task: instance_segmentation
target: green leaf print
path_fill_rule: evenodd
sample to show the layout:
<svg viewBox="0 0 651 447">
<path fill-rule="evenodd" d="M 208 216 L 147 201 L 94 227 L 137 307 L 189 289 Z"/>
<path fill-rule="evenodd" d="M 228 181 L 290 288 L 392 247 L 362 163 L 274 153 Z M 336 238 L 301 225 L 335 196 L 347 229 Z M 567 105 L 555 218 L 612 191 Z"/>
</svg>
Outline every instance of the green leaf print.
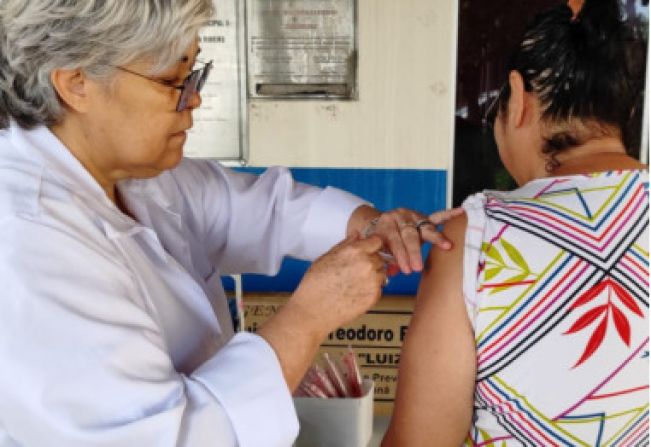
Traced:
<svg viewBox="0 0 651 447">
<path fill-rule="evenodd" d="M 517 249 L 511 244 L 504 239 L 501 239 L 501 243 L 509 257 L 523 270 L 528 273 L 530 270 L 528 265 L 523 257 Z"/>
<path fill-rule="evenodd" d="M 482 250 L 487 253 L 488 257 L 496 261 L 498 264 L 505 265 L 504 261 L 502 257 L 497 249 L 494 245 L 484 242 L 482 245 Z"/>
<path fill-rule="evenodd" d="M 496 267 L 494 268 L 486 269 L 484 276 L 484 281 L 488 281 L 495 277 L 502 269 L 502 267 Z"/>
<path fill-rule="evenodd" d="M 491 436 L 485 431 L 481 429 L 479 429 L 482 441 L 483 442 L 489 441 L 491 438 Z M 485 447 L 495 447 L 494 443 L 492 442 L 488 443 L 490 444 L 484 444 Z"/>
</svg>

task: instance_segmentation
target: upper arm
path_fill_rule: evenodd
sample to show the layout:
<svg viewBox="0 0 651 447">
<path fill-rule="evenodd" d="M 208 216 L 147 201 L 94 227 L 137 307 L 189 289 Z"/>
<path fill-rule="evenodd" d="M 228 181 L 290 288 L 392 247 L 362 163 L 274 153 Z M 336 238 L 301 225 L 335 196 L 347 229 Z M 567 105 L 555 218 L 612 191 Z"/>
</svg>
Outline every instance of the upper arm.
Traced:
<svg viewBox="0 0 651 447">
<path fill-rule="evenodd" d="M 186 160 L 181 168 L 174 172 L 175 180 L 187 205 L 183 218 L 190 223 L 189 227 L 197 229 L 196 234 L 200 248 L 223 274 L 234 273 L 253 273 L 274 274 L 279 268 L 284 255 L 301 254 L 305 239 L 299 236 L 312 204 L 322 190 L 295 181 L 287 168 L 269 168 L 259 175 L 231 170 L 215 162 Z"/>
<path fill-rule="evenodd" d="M 300 259 L 314 260 L 346 237 L 347 225 L 353 211 L 366 202 L 350 193 L 331 187 L 322 188 L 295 181 L 288 168 L 270 167 L 259 175 L 233 171 L 215 162 L 185 160 L 182 168 L 174 172 L 176 182 L 188 205 L 186 219 L 198 221 L 191 228 L 196 228 L 201 248 L 222 274 L 237 273 L 252 273 L 275 274 L 280 267 L 283 257 L 290 256 Z"/>
<path fill-rule="evenodd" d="M 399 378 L 393 417 L 383 445 L 410 446 L 424 445 L 457 446 L 461 444 L 471 424 L 475 373 L 476 369 L 474 337 L 465 307 L 463 292 L 463 259 L 466 218 L 464 214 L 446 224 L 446 235 L 454 245 L 452 250 L 444 251 L 434 248 L 430 252 L 418 291 L 414 314 L 403 346 L 400 363 Z"/>
</svg>

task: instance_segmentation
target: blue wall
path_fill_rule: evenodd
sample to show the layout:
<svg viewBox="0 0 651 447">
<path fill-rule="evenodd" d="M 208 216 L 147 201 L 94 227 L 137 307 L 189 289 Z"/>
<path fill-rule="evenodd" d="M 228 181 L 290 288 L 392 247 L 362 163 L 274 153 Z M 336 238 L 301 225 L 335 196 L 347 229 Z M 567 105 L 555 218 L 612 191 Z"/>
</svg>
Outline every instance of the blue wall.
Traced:
<svg viewBox="0 0 651 447">
<path fill-rule="evenodd" d="M 447 175 L 445 170 L 379 169 L 294 168 L 290 168 L 297 181 L 324 187 L 334 186 L 351 192 L 371 202 L 381 211 L 399 207 L 411 208 L 427 214 L 445 208 L 446 204 L 446 189 Z M 259 275 L 243 275 L 243 291 L 248 292 L 289 292 L 294 290 L 308 266 L 308 262 L 286 259 L 278 275 L 271 277 Z M 391 280 L 384 290 L 385 294 L 415 294 L 420 274 L 404 275 L 400 274 Z M 264 170 L 263 168 L 241 168 L 240 170 L 258 174 Z M 230 278 L 225 278 L 224 283 L 227 289 L 232 290 L 234 284 Z M 424 255 L 429 251 L 429 246 L 424 246 L 423 251 Z"/>
</svg>

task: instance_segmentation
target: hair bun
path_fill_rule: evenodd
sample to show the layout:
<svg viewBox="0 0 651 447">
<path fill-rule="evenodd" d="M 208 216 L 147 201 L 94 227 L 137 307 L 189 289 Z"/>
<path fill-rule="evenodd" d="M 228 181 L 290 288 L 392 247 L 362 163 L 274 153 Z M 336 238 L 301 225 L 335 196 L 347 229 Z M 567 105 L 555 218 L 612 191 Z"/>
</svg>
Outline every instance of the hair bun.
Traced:
<svg viewBox="0 0 651 447">
<path fill-rule="evenodd" d="M 619 0 L 585 0 L 585 1 L 575 20 L 575 25 L 582 28 L 585 32 L 589 46 L 601 45 L 605 42 L 611 39 L 620 39 L 623 32 L 623 24 L 619 2 Z"/>
</svg>

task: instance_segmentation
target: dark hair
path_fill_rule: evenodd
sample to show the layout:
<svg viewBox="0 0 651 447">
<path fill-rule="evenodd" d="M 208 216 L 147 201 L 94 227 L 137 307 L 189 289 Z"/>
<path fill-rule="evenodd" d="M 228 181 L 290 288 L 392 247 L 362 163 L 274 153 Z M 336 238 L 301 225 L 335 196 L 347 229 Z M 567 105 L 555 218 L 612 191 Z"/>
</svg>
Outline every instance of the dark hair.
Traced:
<svg viewBox="0 0 651 447">
<path fill-rule="evenodd" d="M 550 170 L 559 165 L 554 155 L 582 143 L 586 132 L 578 132 L 577 123 L 592 134 L 613 128 L 620 132 L 624 143 L 628 148 L 625 130 L 634 110 L 637 82 L 632 74 L 626 46 L 626 29 L 622 20 L 618 0 L 586 0 L 582 9 L 574 20 L 572 11 L 565 3 L 538 15 L 527 29 L 508 66 L 508 71 L 517 70 L 523 77 L 526 90 L 536 94 L 542 106 L 542 120 L 550 124 L 543 151 L 550 156 Z M 504 109 L 510 93 L 508 83 L 500 101 L 500 107 Z"/>
</svg>

